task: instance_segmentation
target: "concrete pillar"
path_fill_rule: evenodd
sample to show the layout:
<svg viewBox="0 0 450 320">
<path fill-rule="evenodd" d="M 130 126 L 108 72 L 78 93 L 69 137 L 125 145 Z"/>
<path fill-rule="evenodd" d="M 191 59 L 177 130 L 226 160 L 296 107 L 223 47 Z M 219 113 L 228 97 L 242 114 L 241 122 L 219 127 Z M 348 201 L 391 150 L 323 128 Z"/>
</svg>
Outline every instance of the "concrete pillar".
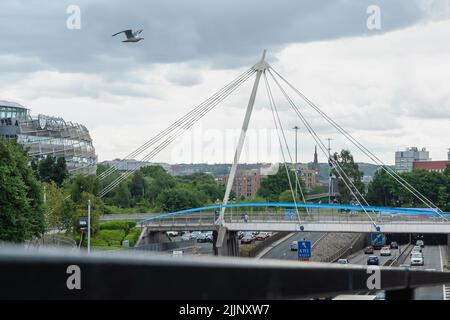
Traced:
<svg viewBox="0 0 450 320">
<path fill-rule="evenodd" d="M 160 243 L 169 242 L 168 239 L 166 232 L 158 231 L 148 231 L 147 229 L 146 234 L 143 235 L 141 240 L 140 245 L 144 245 L 154 243 Z"/>
<path fill-rule="evenodd" d="M 213 250 L 215 255 L 224 256 L 235 256 L 235 257 L 239 256 L 239 244 L 238 233 L 235 231 L 229 231 L 226 227 L 221 226 L 218 231 L 213 231 Z"/>
<path fill-rule="evenodd" d="M 450 234 L 448 234 L 447 237 L 447 258 L 450 259 Z M 448 263 L 444 263 L 447 265 L 448 265 Z"/>
</svg>

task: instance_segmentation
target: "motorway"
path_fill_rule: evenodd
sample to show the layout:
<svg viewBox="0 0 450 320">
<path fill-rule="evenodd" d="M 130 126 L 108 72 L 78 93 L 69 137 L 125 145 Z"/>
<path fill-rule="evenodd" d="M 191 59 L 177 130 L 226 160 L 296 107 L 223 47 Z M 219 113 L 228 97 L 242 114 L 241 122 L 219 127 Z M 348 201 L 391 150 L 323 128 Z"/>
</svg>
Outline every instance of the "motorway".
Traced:
<svg viewBox="0 0 450 320">
<path fill-rule="evenodd" d="M 445 264 L 446 259 L 445 252 L 445 246 L 431 245 L 423 247 L 423 252 L 425 259 L 425 266 L 413 266 L 412 269 L 433 269 L 438 271 L 442 271 L 442 265 Z M 442 285 L 439 286 L 419 288 L 415 290 L 415 300 L 443 300 L 444 289 Z M 362 250 L 348 257 L 350 263 L 354 264 L 365 265 L 367 262 L 367 255 Z M 393 259 L 399 255 L 399 251 L 393 248 L 391 257 L 381 257 L 378 250 L 374 251 L 374 255 L 378 256 L 380 260 L 380 265 L 383 265 L 388 259 Z M 410 264 L 410 259 L 408 256 L 403 263 Z M 403 250 L 407 246 L 400 246 Z"/>
<path fill-rule="evenodd" d="M 324 233 L 314 232 L 300 232 L 294 234 L 286 240 L 281 242 L 281 243 L 274 247 L 261 257 L 263 259 L 270 259 L 293 260 L 297 260 L 297 251 L 290 251 L 290 245 L 292 241 L 296 241 L 305 239 L 311 241 L 313 245 Z"/>
<path fill-rule="evenodd" d="M 406 247 L 405 245 L 401 246 L 400 244 L 399 249 L 391 249 L 391 256 L 381 256 L 380 254 L 380 250 L 374 250 L 374 254 L 365 254 L 363 249 L 347 257 L 349 261 L 351 264 L 366 265 L 367 263 L 367 259 L 370 255 L 374 255 L 378 257 L 379 259 L 380 266 L 382 266 L 389 260 L 397 258 L 400 254 Z"/>
<path fill-rule="evenodd" d="M 411 269 L 434 269 L 437 271 L 443 271 L 442 267 L 446 260 L 446 246 L 432 245 L 423 247 L 424 260 L 425 266 L 415 266 Z M 415 300 L 443 300 L 444 296 L 444 289 L 442 285 L 432 287 L 427 287 L 419 288 L 415 290 Z M 410 263 L 409 258 L 405 263 Z"/>
</svg>

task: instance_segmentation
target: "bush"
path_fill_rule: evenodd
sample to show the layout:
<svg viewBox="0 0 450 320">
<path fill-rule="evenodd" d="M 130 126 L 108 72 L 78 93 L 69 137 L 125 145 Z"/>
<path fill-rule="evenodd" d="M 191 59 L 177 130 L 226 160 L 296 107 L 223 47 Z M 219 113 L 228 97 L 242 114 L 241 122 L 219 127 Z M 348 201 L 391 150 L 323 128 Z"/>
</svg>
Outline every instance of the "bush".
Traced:
<svg viewBox="0 0 450 320">
<path fill-rule="evenodd" d="M 100 230 L 122 230 L 126 232 L 127 233 L 131 228 L 135 227 L 136 223 L 132 221 L 110 221 L 108 222 L 107 222 L 100 224 Z"/>
<path fill-rule="evenodd" d="M 125 231 L 121 230 L 101 230 L 99 231 L 98 231 L 94 239 L 99 239 L 98 242 L 102 243 L 106 243 L 107 246 L 121 246 L 123 240 L 126 234 Z"/>
<path fill-rule="evenodd" d="M 136 246 L 135 245 L 138 240 L 141 233 L 141 229 L 137 227 L 133 227 L 128 234 L 124 239 L 129 241 L 130 247 Z"/>
</svg>

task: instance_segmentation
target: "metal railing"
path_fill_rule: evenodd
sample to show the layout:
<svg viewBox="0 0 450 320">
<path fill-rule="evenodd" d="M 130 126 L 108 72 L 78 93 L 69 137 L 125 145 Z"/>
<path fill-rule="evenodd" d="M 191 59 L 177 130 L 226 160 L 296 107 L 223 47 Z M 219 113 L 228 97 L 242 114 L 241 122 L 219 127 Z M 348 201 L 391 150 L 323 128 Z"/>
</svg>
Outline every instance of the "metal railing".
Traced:
<svg viewBox="0 0 450 320">
<path fill-rule="evenodd" d="M 371 283 L 379 290 L 386 290 L 386 299 L 412 299 L 416 287 L 450 284 L 450 272 L 415 270 L 402 268 L 329 264 L 308 262 L 304 263 L 288 261 L 271 261 L 231 258 L 192 258 L 173 256 L 169 257 L 119 256 L 71 254 L 63 252 L 37 252 L 14 249 L 8 250 L 4 249 L 0 250 L 0 279 L 2 286 L 0 293 L 0 299 L 190 299 L 272 299 L 329 297 L 341 294 L 352 294 L 368 290 L 367 283 Z M 369 277 L 376 280 L 369 281 Z"/>
</svg>

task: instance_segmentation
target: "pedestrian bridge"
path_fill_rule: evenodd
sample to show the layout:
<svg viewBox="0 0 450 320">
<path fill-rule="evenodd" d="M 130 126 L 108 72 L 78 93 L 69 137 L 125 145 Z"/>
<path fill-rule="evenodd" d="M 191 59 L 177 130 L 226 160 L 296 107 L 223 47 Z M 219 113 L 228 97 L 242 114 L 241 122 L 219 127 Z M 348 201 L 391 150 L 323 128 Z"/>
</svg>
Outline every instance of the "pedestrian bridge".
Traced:
<svg viewBox="0 0 450 320">
<path fill-rule="evenodd" d="M 450 213 L 439 213 L 432 209 L 422 208 L 406 208 L 348 205 L 337 204 L 293 203 L 271 203 L 236 203 L 190 209 L 159 215 L 140 221 L 139 224 L 148 231 L 193 230 L 217 230 L 219 226 L 217 219 L 222 208 L 226 208 L 223 221 L 220 225 L 231 231 L 241 231 L 245 230 L 258 231 L 280 231 L 293 232 L 297 231 L 314 232 L 349 232 L 370 233 L 374 232 L 393 233 L 427 233 L 450 234 Z"/>
</svg>

